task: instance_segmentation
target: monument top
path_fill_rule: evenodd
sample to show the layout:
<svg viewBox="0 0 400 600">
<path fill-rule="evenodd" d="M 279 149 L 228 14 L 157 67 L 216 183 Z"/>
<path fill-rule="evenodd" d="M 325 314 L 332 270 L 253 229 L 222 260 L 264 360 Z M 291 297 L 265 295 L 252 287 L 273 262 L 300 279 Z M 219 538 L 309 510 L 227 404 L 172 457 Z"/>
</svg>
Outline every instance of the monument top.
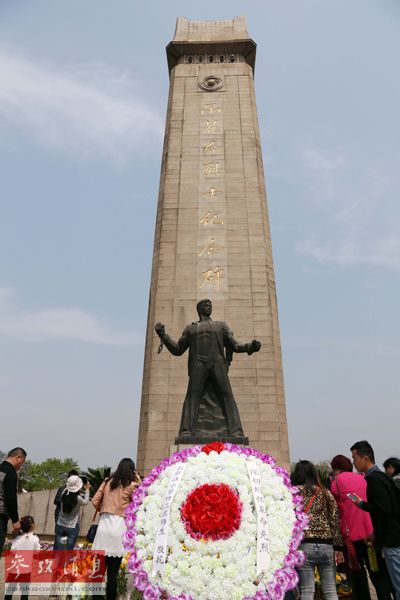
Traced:
<svg viewBox="0 0 400 600">
<path fill-rule="evenodd" d="M 236 53 L 242 55 L 254 72 L 256 48 L 256 43 L 249 37 L 245 16 L 240 16 L 233 19 L 218 21 L 192 21 L 184 17 L 178 17 L 174 38 L 166 47 L 169 72 L 178 64 L 180 58 L 185 55 L 206 53 Z"/>
<path fill-rule="evenodd" d="M 216 42 L 249 39 L 245 17 L 241 16 L 233 19 L 220 21 L 191 21 L 184 17 L 178 17 L 176 25 L 175 35 L 173 41 L 178 42 Z"/>
</svg>

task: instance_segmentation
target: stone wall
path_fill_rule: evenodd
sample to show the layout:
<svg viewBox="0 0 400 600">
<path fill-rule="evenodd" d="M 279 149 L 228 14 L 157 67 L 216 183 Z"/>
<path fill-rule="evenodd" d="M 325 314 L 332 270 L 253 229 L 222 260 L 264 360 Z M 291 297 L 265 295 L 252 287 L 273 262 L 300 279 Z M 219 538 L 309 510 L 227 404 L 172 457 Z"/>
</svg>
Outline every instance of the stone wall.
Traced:
<svg viewBox="0 0 400 600">
<path fill-rule="evenodd" d="M 55 509 L 54 500 L 57 489 L 52 489 L 18 494 L 18 508 L 20 517 L 28 515 L 34 516 L 35 524 L 35 532 L 39 537 L 43 536 L 50 537 L 54 536 L 55 523 L 54 518 L 54 513 Z M 90 526 L 94 513 L 94 508 L 90 501 L 89 504 L 85 506 L 81 509 L 81 513 L 80 522 L 81 522 L 80 535 L 85 536 Z M 11 526 L 9 523 L 9 534 L 12 530 Z"/>
</svg>

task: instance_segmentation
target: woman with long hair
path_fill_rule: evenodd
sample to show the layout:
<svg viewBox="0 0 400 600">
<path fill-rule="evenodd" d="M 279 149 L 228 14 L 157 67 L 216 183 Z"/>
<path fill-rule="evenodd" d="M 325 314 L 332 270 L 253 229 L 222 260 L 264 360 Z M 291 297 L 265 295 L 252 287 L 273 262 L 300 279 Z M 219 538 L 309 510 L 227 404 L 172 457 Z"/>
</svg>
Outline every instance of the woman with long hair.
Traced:
<svg viewBox="0 0 400 600">
<path fill-rule="evenodd" d="M 83 486 L 83 482 L 81 478 L 76 475 L 72 475 L 68 479 L 61 498 L 61 509 L 58 515 L 55 533 L 55 537 L 54 550 L 73 550 L 79 533 L 80 525 L 80 508 L 89 503 L 89 497 L 90 483 L 88 482 Z M 83 498 L 80 493 L 82 487 L 86 488 Z M 65 544 L 62 538 L 66 539 Z"/>
<path fill-rule="evenodd" d="M 130 501 L 132 493 L 139 485 L 141 481 L 136 471 L 134 462 L 129 458 L 123 458 L 114 473 L 104 481 L 92 499 L 93 505 L 100 514 L 100 520 L 92 548 L 98 550 L 104 550 L 106 561 L 106 571 L 107 575 L 106 594 L 107 600 L 115 600 L 117 591 L 117 578 L 120 565 L 125 552 L 123 544 L 123 535 L 126 530 L 124 518 L 124 512 Z"/>
<path fill-rule="evenodd" d="M 291 479 L 293 484 L 297 486 L 302 497 L 304 509 L 311 519 L 308 526 L 304 533 L 304 538 L 300 547 L 305 554 L 305 562 L 299 569 L 299 578 L 300 592 L 302 600 L 314 600 L 315 584 L 314 572 L 316 566 L 320 576 L 322 590 L 325 600 L 337 600 L 337 595 L 335 577 L 335 562 L 343 562 L 342 539 L 339 524 L 337 503 L 331 493 L 323 487 L 315 467 L 310 461 L 300 460 L 295 466 Z"/>
</svg>

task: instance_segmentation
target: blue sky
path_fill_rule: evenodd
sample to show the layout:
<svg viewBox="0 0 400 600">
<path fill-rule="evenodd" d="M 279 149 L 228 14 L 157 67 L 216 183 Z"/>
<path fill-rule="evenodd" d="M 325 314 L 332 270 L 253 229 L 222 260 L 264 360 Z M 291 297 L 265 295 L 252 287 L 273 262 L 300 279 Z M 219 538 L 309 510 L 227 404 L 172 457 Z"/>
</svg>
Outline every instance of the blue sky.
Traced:
<svg viewBox="0 0 400 600">
<path fill-rule="evenodd" d="M 256 86 L 276 272 L 292 459 L 322 459 L 347 451 L 353 441 L 368 437 L 380 458 L 400 453 L 397 422 L 400 324 L 398 314 L 400 256 L 399 209 L 400 82 L 398 72 L 400 8 L 397 0 L 327 0 L 277 0 L 132 3 L 125 0 L 113 4 L 104 0 L 2 0 L 0 7 L 0 389 L 3 412 L 1 450 L 21 443 L 34 461 L 50 456 L 74 456 L 82 467 L 116 463 L 123 455 L 135 455 L 152 246 L 168 83 L 164 46 L 173 38 L 176 16 L 209 20 L 246 16 L 250 35 L 257 41 Z"/>
</svg>

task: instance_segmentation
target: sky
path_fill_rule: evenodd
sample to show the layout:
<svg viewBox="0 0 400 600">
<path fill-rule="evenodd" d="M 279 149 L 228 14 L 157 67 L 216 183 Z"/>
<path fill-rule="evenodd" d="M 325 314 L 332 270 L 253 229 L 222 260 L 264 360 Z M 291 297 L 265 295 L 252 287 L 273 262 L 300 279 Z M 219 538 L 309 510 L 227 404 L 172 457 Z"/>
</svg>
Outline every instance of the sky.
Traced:
<svg viewBox="0 0 400 600">
<path fill-rule="evenodd" d="M 398 433 L 398 383 L 400 324 L 398 316 L 400 261 L 400 120 L 400 80 L 398 71 L 400 10 L 399 0 L 288 0 L 139 2 L 95 0 L 0 0 L 0 348 L 1 450 L 21 444 L 35 462 L 51 456 L 75 458 L 82 467 L 116 464 L 124 456 L 135 457 L 154 228 L 168 85 L 165 45 L 172 39 L 178 15 L 203 21 L 246 16 L 250 36 L 258 43 L 255 78 L 277 284 L 291 459 L 327 460 L 337 453 L 348 454 L 352 442 L 366 438 L 374 445 L 378 460 L 400 453 Z"/>
</svg>

